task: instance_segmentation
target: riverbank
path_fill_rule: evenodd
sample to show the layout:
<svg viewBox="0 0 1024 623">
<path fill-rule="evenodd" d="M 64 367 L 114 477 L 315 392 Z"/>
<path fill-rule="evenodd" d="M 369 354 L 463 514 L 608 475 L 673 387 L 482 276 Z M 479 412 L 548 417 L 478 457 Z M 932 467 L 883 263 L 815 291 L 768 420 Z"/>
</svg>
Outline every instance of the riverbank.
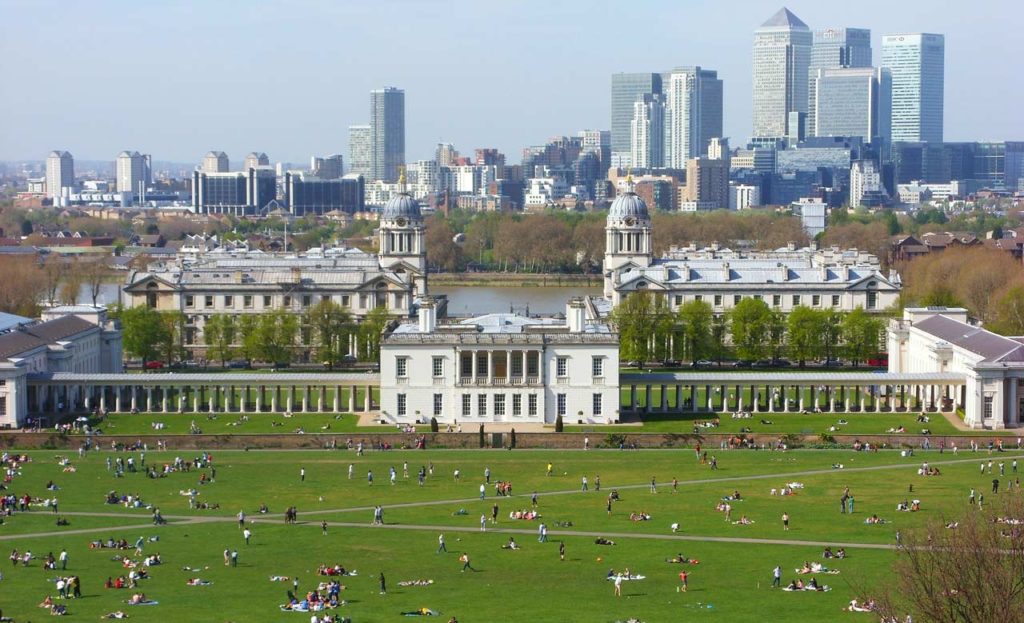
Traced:
<svg viewBox="0 0 1024 623">
<path fill-rule="evenodd" d="M 539 274 L 488 272 L 465 272 L 461 273 L 430 273 L 429 278 L 431 285 L 470 287 L 603 287 L 602 275 L 567 274 Z"/>
</svg>

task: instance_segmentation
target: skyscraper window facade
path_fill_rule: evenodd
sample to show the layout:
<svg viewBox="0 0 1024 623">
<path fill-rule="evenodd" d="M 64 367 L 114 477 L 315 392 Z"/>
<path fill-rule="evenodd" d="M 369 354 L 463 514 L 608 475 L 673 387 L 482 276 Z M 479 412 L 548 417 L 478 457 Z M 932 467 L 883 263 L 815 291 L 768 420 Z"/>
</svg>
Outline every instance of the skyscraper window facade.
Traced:
<svg viewBox="0 0 1024 623">
<path fill-rule="evenodd" d="M 808 135 L 814 136 L 816 125 L 816 107 L 814 83 L 820 69 L 841 68 L 861 68 L 872 67 L 872 53 L 869 29 L 853 28 L 828 28 L 814 30 L 812 37 L 812 46 L 810 60 L 808 102 L 806 127 Z"/>
<path fill-rule="evenodd" d="M 394 182 L 399 178 L 399 169 L 405 164 L 405 105 L 404 90 L 392 87 L 387 87 L 371 91 L 370 130 L 371 146 L 371 166 L 370 179 Z"/>
<path fill-rule="evenodd" d="M 631 128 L 634 115 L 634 105 L 638 96 L 662 94 L 662 75 L 657 73 L 617 73 L 612 75 L 611 94 L 611 150 L 612 162 L 616 165 L 629 164 L 632 138 Z"/>
<path fill-rule="evenodd" d="M 861 68 L 820 68 L 813 84 L 816 109 L 815 113 L 816 127 L 813 135 L 821 137 L 861 137 L 865 143 L 877 143 L 880 148 L 889 143 L 891 135 L 890 121 L 891 81 L 889 69 Z"/>
<path fill-rule="evenodd" d="M 371 178 L 371 165 L 372 155 L 371 134 L 369 125 L 354 125 L 349 127 L 349 152 L 350 172 L 356 174 L 361 175 L 367 178 Z"/>
<path fill-rule="evenodd" d="M 882 67 L 889 69 L 892 76 L 892 141 L 912 141 L 943 142 L 944 102 L 944 35 L 919 33 L 907 34 L 885 35 L 882 40 Z"/>
<path fill-rule="evenodd" d="M 665 166 L 684 170 L 689 159 L 707 155 L 709 139 L 722 136 L 723 116 L 723 85 L 716 72 L 698 67 L 686 67 L 676 69 L 664 75 L 662 82 L 665 94 L 665 128 L 666 132 L 665 147 Z"/>
<path fill-rule="evenodd" d="M 753 136 L 764 138 L 783 137 L 788 135 L 789 112 L 807 112 L 809 67 L 812 44 L 812 35 L 808 26 L 787 9 L 783 8 L 755 31 L 753 55 Z"/>
</svg>

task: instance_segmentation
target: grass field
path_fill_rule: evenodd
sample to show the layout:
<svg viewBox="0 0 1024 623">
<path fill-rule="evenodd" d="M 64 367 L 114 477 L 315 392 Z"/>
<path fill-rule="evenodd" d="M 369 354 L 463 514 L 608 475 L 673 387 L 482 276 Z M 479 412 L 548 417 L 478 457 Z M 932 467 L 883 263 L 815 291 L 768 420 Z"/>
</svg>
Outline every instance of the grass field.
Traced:
<svg viewBox="0 0 1024 623">
<path fill-rule="evenodd" d="M 59 511 L 71 525 L 57 528 L 53 513 L 41 509 L 8 517 L 0 528 L 1 545 L 40 556 L 66 548 L 70 558 L 67 573 L 81 576 L 84 598 L 67 601 L 70 620 L 94 620 L 113 610 L 126 610 L 137 621 L 307 621 L 310 615 L 279 611 L 292 582 L 270 582 L 272 574 L 298 579 L 301 594 L 323 579 L 315 575 L 317 564 L 338 562 L 359 575 L 344 578 L 346 604 L 336 611 L 358 623 L 408 620 L 400 613 L 426 606 L 464 622 L 514 619 L 534 622 L 698 619 L 713 621 L 874 621 L 877 617 L 841 612 L 848 601 L 889 580 L 894 532 L 965 511 L 970 488 L 988 494 L 1003 461 L 1002 490 L 1014 475 L 1011 461 L 1017 457 L 1024 472 L 1024 453 L 921 452 L 910 458 L 896 452 L 858 453 L 848 450 L 775 452 L 719 451 L 717 471 L 698 461 L 692 450 L 602 451 L 388 451 L 357 457 L 353 451 L 311 451 L 215 451 L 216 482 L 199 485 L 200 469 L 152 479 L 139 472 L 117 477 L 107 467 L 108 451 L 86 455 L 37 451 L 10 484 L 10 493 L 59 498 Z M 131 590 L 103 589 L 103 580 L 126 573 L 113 556 L 127 552 L 88 548 L 91 539 L 160 537 L 145 544 L 145 554 L 160 553 L 164 562 L 139 586 L 158 606 L 126 607 Z M 0 563 L 0 609 L 18 622 L 49 616 L 35 605 L 56 591 L 51 581 L 59 572 L 43 570 L 38 559 L 25 568 Z M 782 565 L 786 583 L 805 560 L 824 562 L 841 573 L 816 577 L 833 589 L 825 593 L 791 593 L 770 589 L 772 567 Z M 104 496 L 111 491 L 136 493 L 172 522 L 160 527 L 150 525 L 150 510 L 104 504 Z M 535 490 L 550 542 L 537 543 L 538 521 L 508 519 L 511 510 L 528 508 Z M 746 514 L 752 525 L 732 525 L 714 508 L 721 498 L 738 490 L 744 499 L 732 502 L 734 521 Z M 688 593 L 676 593 L 681 566 L 664 560 L 680 553 L 701 563 L 684 567 L 691 573 Z M 628 569 L 647 578 L 623 583 L 623 596 L 616 599 L 607 571 Z M 478 494 L 487 467 L 493 481 L 511 480 L 514 497 L 495 497 L 493 486 Z M 246 547 L 234 517 L 242 509 L 254 520 L 252 543 Z M 191 510 L 183 490 L 195 487 L 214 510 Z M 854 514 L 839 514 L 839 497 L 846 486 L 855 496 Z M 846 560 L 822 561 L 823 545 L 846 546 Z M 905 498 L 922 500 L 920 513 L 895 512 L 895 504 Z M 770 491 L 792 481 L 805 485 L 792 496 L 771 496 Z M 942 476 L 920 477 L 915 471 L 924 460 L 941 468 Z M 146 452 L 147 466 L 173 461 L 175 453 Z M 479 519 L 498 503 L 498 522 L 481 532 Z M 281 512 L 292 504 L 298 508 L 298 525 L 283 525 Z M 225 547 L 239 550 L 238 568 L 221 563 Z M 383 505 L 385 526 L 370 526 L 374 505 Z M 433 579 L 432 586 L 399 588 L 399 580 Z M 477 572 L 461 572 L 460 553 L 467 551 Z M 622 498 L 606 513 L 606 492 L 614 487 Z M 414 477 L 420 466 L 434 468 L 421 488 Z M 57 461 L 67 455 L 78 471 L 66 474 Z M 439 533 L 445 533 L 449 553 L 436 554 Z M 500 549 L 512 535 L 521 546 L 520 552 Z M 979 473 L 979 463 L 993 459 L 995 474 Z M 866 525 L 863 520 L 874 513 L 888 521 L 883 525 Z M 377 576 L 385 573 L 388 595 L 379 595 Z M 630 521 L 631 512 L 651 514 L 651 521 Z M 598 534 L 617 542 L 613 547 L 594 544 Z M 791 530 L 782 531 L 781 513 L 791 515 Z M 186 586 L 196 576 L 213 583 L 208 586 Z M 566 542 L 566 561 L 558 560 L 558 542 Z M 388 469 L 397 469 L 396 485 L 389 485 Z M 269 505 L 269 515 L 255 513 L 261 502 Z M 54 493 L 44 487 L 51 479 L 60 489 Z M 582 476 L 589 479 L 589 491 L 581 491 Z M 657 494 L 650 492 L 650 478 L 656 478 Z"/>
<path fill-rule="evenodd" d="M 395 426 L 358 426 L 358 414 L 295 413 L 287 417 L 279 413 L 257 413 L 243 414 L 235 412 L 214 414 L 200 413 L 191 414 L 161 413 L 111 414 L 102 419 L 92 418 L 89 424 L 109 435 L 165 434 L 169 435 L 188 434 L 193 423 L 205 434 L 290 434 L 302 431 L 307 434 L 321 433 L 396 432 Z M 158 430 L 153 427 L 154 422 L 163 424 L 163 428 Z M 430 426 L 419 426 L 418 430 L 428 431 Z"/>
</svg>

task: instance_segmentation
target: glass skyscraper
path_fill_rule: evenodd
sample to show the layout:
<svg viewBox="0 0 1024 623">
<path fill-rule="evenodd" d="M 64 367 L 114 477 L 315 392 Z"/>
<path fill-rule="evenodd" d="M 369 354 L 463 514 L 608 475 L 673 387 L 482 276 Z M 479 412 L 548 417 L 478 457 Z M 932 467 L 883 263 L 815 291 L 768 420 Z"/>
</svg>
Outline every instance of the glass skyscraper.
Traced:
<svg viewBox="0 0 1024 623">
<path fill-rule="evenodd" d="M 634 115 L 634 102 L 646 95 L 662 94 L 662 79 L 659 73 L 617 73 L 612 75 L 611 88 L 611 143 L 612 161 L 628 161 L 631 148 L 631 126 Z"/>
<path fill-rule="evenodd" d="M 370 179 L 394 182 L 399 178 L 399 168 L 403 166 L 405 161 L 405 114 L 404 90 L 391 87 L 371 91 L 370 130 L 371 154 Z"/>
<path fill-rule="evenodd" d="M 755 31 L 753 54 L 753 136 L 765 138 L 771 137 L 780 138 L 788 135 L 788 119 L 791 112 L 807 112 L 809 67 L 812 44 L 812 35 L 807 25 L 784 7 Z"/>
<path fill-rule="evenodd" d="M 371 172 L 372 150 L 370 125 L 353 125 L 349 127 L 349 156 L 350 172 L 356 174 L 362 175 L 364 178 L 371 179 Z"/>
<path fill-rule="evenodd" d="M 662 83 L 665 96 L 665 167 L 684 169 L 688 160 L 706 155 L 710 138 L 722 138 L 723 124 L 723 84 L 715 71 L 694 67 L 682 67 L 662 75 Z"/>
<path fill-rule="evenodd" d="M 891 81 L 889 70 L 869 67 L 859 68 L 836 68 L 820 68 L 812 86 L 816 108 L 816 136 L 860 137 L 864 142 L 879 143 L 875 146 L 882 149 L 889 142 L 891 133 L 890 125 Z"/>
<path fill-rule="evenodd" d="M 882 39 L 882 66 L 890 70 L 892 77 L 892 141 L 916 141 L 943 142 L 944 74 L 944 35 L 923 33 L 886 35 Z"/>
<path fill-rule="evenodd" d="M 816 120 L 816 107 L 814 83 L 820 69 L 835 68 L 855 68 L 870 67 L 872 63 L 872 53 L 869 29 L 851 28 L 829 28 L 814 30 L 810 61 L 808 105 L 806 123 L 807 135 L 815 136 Z"/>
</svg>

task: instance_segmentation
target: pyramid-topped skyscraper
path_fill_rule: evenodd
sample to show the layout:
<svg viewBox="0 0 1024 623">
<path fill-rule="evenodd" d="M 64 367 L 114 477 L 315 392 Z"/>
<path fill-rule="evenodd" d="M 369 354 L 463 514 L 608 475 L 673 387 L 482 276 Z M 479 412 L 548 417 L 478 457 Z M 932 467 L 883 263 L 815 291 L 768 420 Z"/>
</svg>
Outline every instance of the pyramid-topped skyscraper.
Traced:
<svg viewBox="0 0 1024 623">
<path fill-rule="evenodd" d="M 789 121 L 791 112 L 807 113 L 808 87 L 808 75 L 812 43 L 812 35 L 808 26 L 787 8 L 782 8 L 755 31 L 753 58 L 753 136 L 781 138 L 790 134 Z"/>
</svg>

